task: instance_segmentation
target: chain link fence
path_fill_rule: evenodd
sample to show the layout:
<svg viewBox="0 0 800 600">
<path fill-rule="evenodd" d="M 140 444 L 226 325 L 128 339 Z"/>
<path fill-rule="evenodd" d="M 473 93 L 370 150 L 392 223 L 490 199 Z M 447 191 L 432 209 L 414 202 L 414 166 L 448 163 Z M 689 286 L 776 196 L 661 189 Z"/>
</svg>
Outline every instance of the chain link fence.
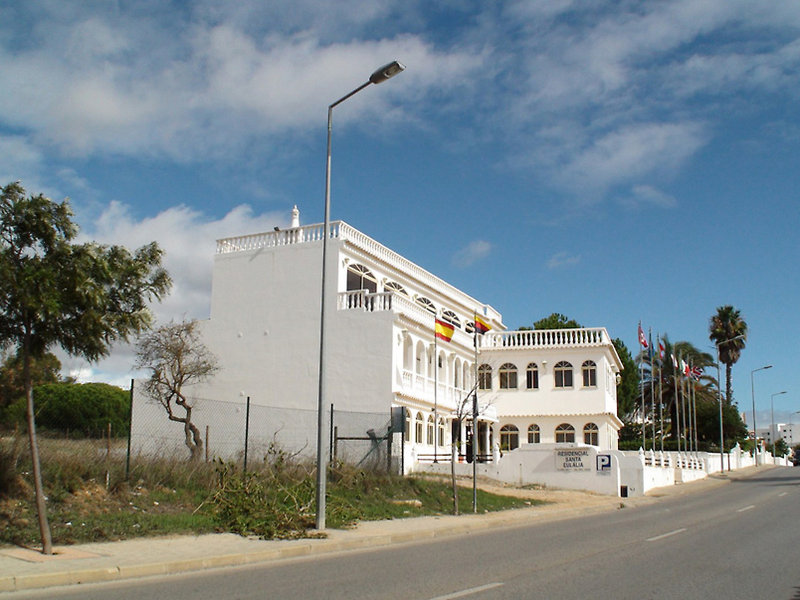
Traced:
<svg viewBox="0 0 800 600">
<path fill-rule="evenodd" d="M 269 457 L 281 456 L 310 462 L 316 458 L 317 434 L 317 410 L 266 406 L 246 400 L 229 401 L 197 396 L 188 396 L 192 409 L 191 421 L 195 429 L 189 433 L 190 443 L 204 461 L 212 461 L 218 458 L 254 466 Z M 330 405 L 324 417 L 327 444 L 326 453 L 329 459 L 371 470 L 399 472 L 400 458 L 399 435 L 392 435 L 390 412 L 381 413 L 342 411 Z M 187 441 L 185 424 L 170 419 L 165 407 L 151 398 L 139 381 L 133 386 L 130 443 L 130 457 L 188 460 L 193 455 Z M 173 406 L 175 417 L 185 417 L 184 408 Z"/>
</svg>

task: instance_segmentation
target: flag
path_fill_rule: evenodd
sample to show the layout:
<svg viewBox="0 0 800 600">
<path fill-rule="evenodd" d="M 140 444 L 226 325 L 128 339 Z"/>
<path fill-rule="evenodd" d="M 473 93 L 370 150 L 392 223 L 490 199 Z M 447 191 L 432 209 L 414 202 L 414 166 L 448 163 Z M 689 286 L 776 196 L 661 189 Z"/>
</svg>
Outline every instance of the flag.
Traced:
<svg viewBox="0 0 800 600">
<path fill-rule="evenodd" d="M 435 337 L 443 340 L 449 342 L 451 341 L 454 331 L 454 326 L 451 324 L 441 320 L 437 319 L 435 321 Z"/>
<path fill-rule="evenodd" d="M 684 376 L 688 375 L 690 371 L 689 365 L 684 361 L 681 358 L 681 369 Z"/>
<path fill-rule="evenodd" d="M 665 347 L 662 341 L 660 339 L 658 343 L 659 349 L 659 355 L 661 359 L 664 359 L 665 351 Z"/>
<path fill-rule="evenodd" d="M 699 367 L 696 366 L 691 368 L 693 378 L 699 381 L 700 378 L 703 372 L 703 369 Z"/>
<path fill-rule="evenodd" d="M 646 349 L 648 348 L 648 343 L 640 323 L 639 322 L 638 331 L 639 342 L 642 347 Z"/>
<path fill-rule="evenodd" d="M 482 319 L 479 316 L 475 315 L 474 323 L 475 325 L 475 331 L 478 333 L 483 334 L 490 330 L 491 326 L 489 325 Z"/>
<path fill-rule="evenodd" d="M 674 354 L 671 354 L 672 363 L 674 368 L 677 369 L 678 367 L 678 363 L 676 358 Z"/>
</svg>

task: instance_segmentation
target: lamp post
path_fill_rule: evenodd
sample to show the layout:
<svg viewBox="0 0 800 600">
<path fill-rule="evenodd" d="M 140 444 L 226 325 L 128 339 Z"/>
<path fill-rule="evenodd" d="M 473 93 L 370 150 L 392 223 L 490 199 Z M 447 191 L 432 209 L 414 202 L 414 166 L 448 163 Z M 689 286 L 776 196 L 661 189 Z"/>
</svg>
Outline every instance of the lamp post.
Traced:
<svg viewBox="0 0 800 600">
<path fill-rule="evenodd" d="M 754 442 L 754 460 L 755 466 L 758 466 L 758 453 L 757 438 L 756 415 L 754 388 L 754 373 L 760 371 L 772 368 L 772 365 L 766 365 L 766 366 L 752 370 L 751 373 L 751 388 L 752 404 L 753 420 Z"/>
<path fill-rule="evenodd" d="M 325 327 L 326 277 L 328 239 L 330 235 L 330 193 L 332 120 L 333 108 L 340 104 L 371 84 L 378 84 L 391 78 L 404 70 L 405 66 L 395 61 L 380 68 L 372 73 L 367 81 L 349 93 L 328 106 L 327 135 L 327 150 L 323 239 L 320 317 L 320 341 L 319 364 L 317 441 L 317 450 L 316 465 L 317 469 L 316 488 L 316 529 L 325 530 L 326 502 L 326 469 L 324 436 L 326 431 L 324 406 L 326 393 L 325 378 L 325 345 L 324 341 Z"/>
<path fill-rule="evenodd" d="M 775 456 L 776 432 L 775 422 L 774 417 L 774 397 L 778 395 L 786 394 L 786 391 L 780 391 L 782 392 L 775 393 L 771 395 L 771 428 L 770 432 L 771 436 L 773 451 L 773 457 Z"/>
<path fill-rule="evenodd" d="M 719 410 L 720 436 L 720 450 L 721 472 L 724 471 L 724 439 L 723 416 L 723 405 L 721 389 L 720 358 L 720 346 L 742 339 L 746 337 L 743 333 L 728 340 L 724 340 L 720 342 L 715 342 L 717 357 L 716 363 L 718 388 Z"/>
</svg>

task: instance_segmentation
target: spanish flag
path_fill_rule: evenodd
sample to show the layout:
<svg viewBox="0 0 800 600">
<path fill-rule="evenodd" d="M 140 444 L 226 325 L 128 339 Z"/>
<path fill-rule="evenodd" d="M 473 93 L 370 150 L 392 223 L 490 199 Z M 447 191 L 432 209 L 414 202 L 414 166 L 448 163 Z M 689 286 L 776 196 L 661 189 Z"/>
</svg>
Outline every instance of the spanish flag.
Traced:
<svg viewBox="0 0 800 600">
<path fill-rule="evenodd" d="M 491 326 L 489 325 L 482 319 L 479 316 L 475 315 L 475 329 L 478 333 L 483 334 L 490 330 Z"/>
<path fill-rule="evenodd" d="M 451 324 L 441 320 L 437 319 L 435 321 L 435 337 L 443 340 L 449 342 L 451 341 L 454 331 L 454 326 Z"/>
</svg>

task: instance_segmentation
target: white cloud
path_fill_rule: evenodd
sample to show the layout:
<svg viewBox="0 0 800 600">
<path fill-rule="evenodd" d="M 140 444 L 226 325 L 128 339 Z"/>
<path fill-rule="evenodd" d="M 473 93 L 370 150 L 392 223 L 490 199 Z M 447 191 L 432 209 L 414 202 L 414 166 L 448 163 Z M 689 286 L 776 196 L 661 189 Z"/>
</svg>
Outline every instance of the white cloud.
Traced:
<svg viewBox="0 0 800 600">
<path fill-rule="evenodd" d="M 667 209 L 677 207 L 678 203 L 676 198 L 649 185 L 634 185 L 629 195 L 620 198 L 619 202 L 625 206 L 632 208 L 638 208 L 644 206 L 653 206 Z"/>
<path fill-rule="evenodd" d="M 474 240 L 455 254 L 453 258 L 453 264 L 461 268 L 469 267 L 477 261 L 482 259 L 489 255 L 492 249 L 492 245 L 488 242 L 483 240 Z"/>
<path fill-rule="evenodd" d="M 552 270 L 566 267 L 570 267 L 579 264 L 581 260 L 581 255 L 573 255 L 568 252 L 562 251 L 551 256 L 547 261 L 547 268 Z"/>
</svg>

